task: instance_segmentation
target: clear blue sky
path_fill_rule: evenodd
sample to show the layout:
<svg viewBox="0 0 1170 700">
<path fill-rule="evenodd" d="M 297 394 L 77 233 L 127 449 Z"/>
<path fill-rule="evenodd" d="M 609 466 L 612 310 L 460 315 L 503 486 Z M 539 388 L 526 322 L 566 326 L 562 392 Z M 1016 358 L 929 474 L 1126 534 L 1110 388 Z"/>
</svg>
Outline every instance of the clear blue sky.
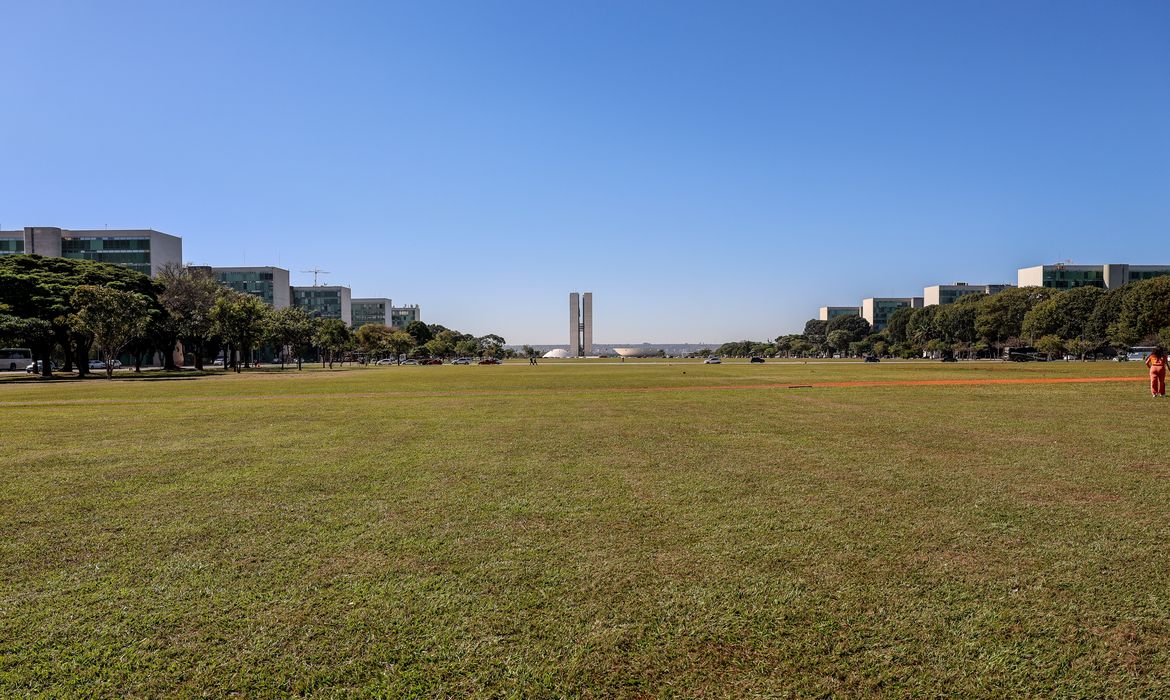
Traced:
<svg viewBox="0 0 1170 700">
<path fill-rule="evenodd" d="M 795 331 L 822 305 L 856 304 L 863 296 L 920 294 L 924 284 L 1014 281 L 1016 267 L 1051 261 L 1170 263 L 1170 2 L 558 2 L 37 2 L 0 3 L 4 48 L 0 71 L 0 226 L 149 227 L 183 236 L 187 261 L 214 265 L 277 264 L 292 270 L 294 283 L 312 283 L 301 271 L 318 265 L 355 294 L 423 304 L 425 319 L 476 333 L 499 332 L 510 342 L 565 343 L 567 292 L 593 290 L 599 342 L 715 342 Z"/>
</svg>

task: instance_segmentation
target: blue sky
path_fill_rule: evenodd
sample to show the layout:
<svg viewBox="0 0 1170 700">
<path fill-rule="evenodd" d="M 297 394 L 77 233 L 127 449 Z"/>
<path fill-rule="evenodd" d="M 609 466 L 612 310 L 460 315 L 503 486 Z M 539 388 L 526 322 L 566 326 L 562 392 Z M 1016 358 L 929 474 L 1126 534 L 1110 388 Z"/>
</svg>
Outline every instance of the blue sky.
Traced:
<svg viewBox="0 0 1170 700">
<path fill-rule="evenodd" d="M 358 295 L 422 304 L 425 319 L 476 333 L 498 332 L 510 342 L 562 343 L 568 291 L 593 291 L 599 342 L 717 342 L 797 331 L 819 306 L 855 304 L 864 296 L 920 294 L 924 284 L 1014 281 L 1016 267 L 1068 259 L 1078 262 L 1170 263 L 1170 3 L 1164 2 L 330 2 L 38 2 L 0 3 L 5 50 L 0 73 L 0 227 L 153 228 L 183 236 L 187 261 L 218 265 L 273 264 L 292 269 L 294 283 L 312 283 L 301 271 L 317 266 Z"/>
</svg>

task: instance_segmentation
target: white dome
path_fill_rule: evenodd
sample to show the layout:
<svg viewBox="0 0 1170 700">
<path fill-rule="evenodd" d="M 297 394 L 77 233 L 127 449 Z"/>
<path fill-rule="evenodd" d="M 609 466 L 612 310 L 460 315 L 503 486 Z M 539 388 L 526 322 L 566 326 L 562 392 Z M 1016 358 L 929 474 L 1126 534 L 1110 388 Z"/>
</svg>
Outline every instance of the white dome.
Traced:
<svg viewBox="0 0 1170 700">
<path fill-rule="evenodd" d="M 569 352 L 564 349 L 558 348 L 549 351 L 542 356 L 545 358 L 569 358 L 570 356 Z"/>
<path fill-rule="evenodd" d="M 633 347 L 617 347 L 613 349 L 617 354 L 623 357 L 647 357 L 655 355 L 659 352 L 658 348 L 648 345 L 644 345 Z"/>
</svg>

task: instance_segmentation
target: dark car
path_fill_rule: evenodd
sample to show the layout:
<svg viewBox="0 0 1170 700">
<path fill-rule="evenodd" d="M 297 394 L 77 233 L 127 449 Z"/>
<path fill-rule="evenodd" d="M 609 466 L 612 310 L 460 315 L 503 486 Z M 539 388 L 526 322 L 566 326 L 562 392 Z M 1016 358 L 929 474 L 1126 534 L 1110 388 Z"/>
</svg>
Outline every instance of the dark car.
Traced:
<svg viewBox="0 0 1170 700">
<path fill-rule="evenodd" d="M 941 358 L 941 362 L 949 363 L 952 362 L 958 362 L 957 358 L 953 355 L 945 355 Z"/>
<path fill-rule="evenodd" d="M 867 363 L 876 363 L 881 361 L 877 356 L 870 355 L 863 357 L 863 361 Z"/>
<path fill-rule="evenodd" d="M 422 360 L 418 363 L 421 365 L 442 365 L 443 363 L 441 359 L 435 358 L 430 359 Z"/>
<path fill-rule="evenodd" d="M 478 364 L 483 365 L 498 365 L 503 363 L 499 360 L 494 358 L 487 358 L 478 362 Z"/>
<path fill-rule="evenodd" d="M 762 357 L 754 356 L 750 358 L 749 362 L 752 363 L 765 363 L 765 359 Z"/>
</svg>

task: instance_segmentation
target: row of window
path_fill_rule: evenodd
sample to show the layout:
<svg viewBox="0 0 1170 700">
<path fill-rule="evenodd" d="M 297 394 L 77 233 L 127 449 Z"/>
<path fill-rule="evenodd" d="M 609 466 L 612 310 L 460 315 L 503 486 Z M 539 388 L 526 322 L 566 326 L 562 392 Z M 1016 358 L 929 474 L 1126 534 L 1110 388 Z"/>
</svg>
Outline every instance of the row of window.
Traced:
<svg viewBox="0 0 1170 700">
<path fill-rule="evenodd" d="M 96 238 L 85 237 L 81 238 L 62 238 L 62 253 L 95 251 L 149 252 L 151 248 L 149 237 L 143 238 Z"/>
</svg>

